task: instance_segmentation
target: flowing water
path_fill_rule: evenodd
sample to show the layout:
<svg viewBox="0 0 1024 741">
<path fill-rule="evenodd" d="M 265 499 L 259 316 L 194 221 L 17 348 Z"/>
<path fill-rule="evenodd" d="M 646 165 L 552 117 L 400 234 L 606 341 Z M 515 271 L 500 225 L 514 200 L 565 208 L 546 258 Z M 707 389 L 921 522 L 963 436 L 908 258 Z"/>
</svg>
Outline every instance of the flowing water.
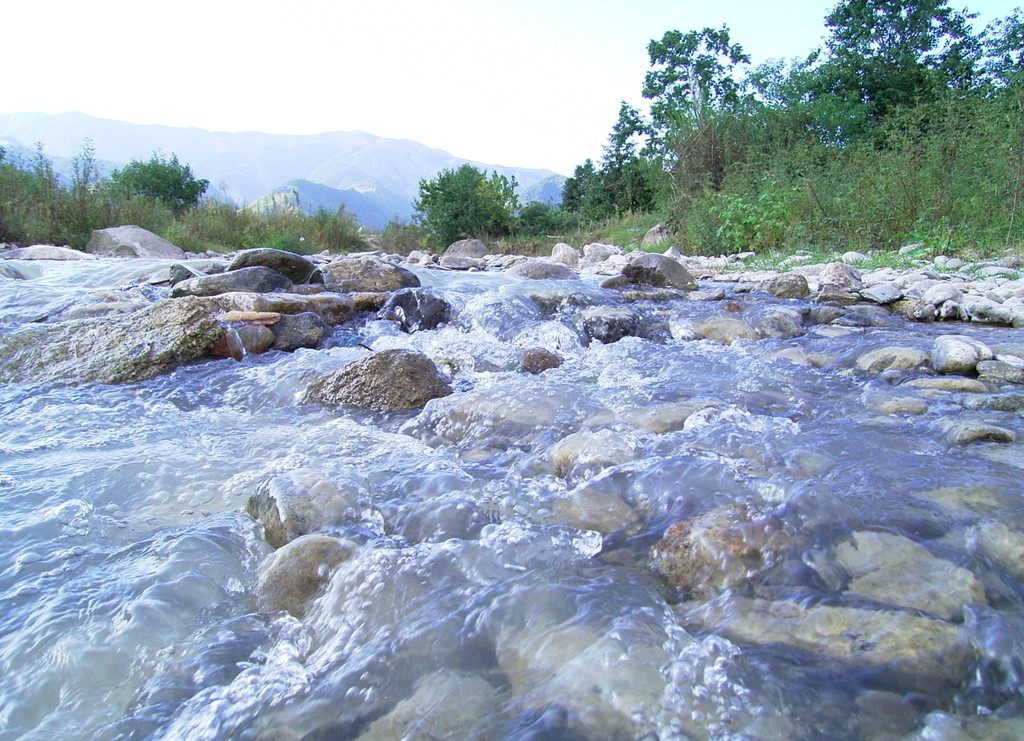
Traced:
<svg viewBox="0 0 1024 741">
<path fill-rule="evenodd" d="M 1024 439 L 1024 421 L 1017 412 L 964 412 L 959 393 L 893 386 L 894 378 L 851 371 L 859 354 L 892 343 L 928 351 L 935 336 L 952 329 L 994 344 L 1022 339 L 1017 329 L 919 325 L 855 312 L 794 337 L 732 343 L 673 339 L 681 322 L 736 313 L 730 299 L 636 304 L 648 337 L 588 343 L 580 311 L 617 300 L 591 281 L 559 283 L 416 269 L 419 277 L 453 303 L 454 319 L 441 329 L 405 334 L 393 323 L 362 317 L 338 328 L 322 349 L 204 362 L 137 385 L 53 387 L 26 381 L 0 388 L 0 741 L 459 739 L 888 739 L 993 737 L 954 734 L 975 720 L 1012 725 L 1024 716 L 1024 549 L 1024 451 L 1020 442 L 949 443 L 943 420 L 984 418 Z M 272 550 L 245 506 L 271 480 L 302 468 L 351 493 L 357 509 L 325 530 L 358 545 L 301 618 L 259 610 L 258 568 Z M 651 567 L 651 550 L 672 522 L 741 505 L 788 539 L 776 558 L 703 593 L 670 587 Z M 157 262 L 102 260 L 82 263 L 8 262 L 0 278 L 0 332 L 99 303 L 151 301 L 164 289 L 135 285 L 160 266 Z M 421 350 L 452 375 L 455 393 L 414 412 L 392 415 L 298 404 L 310 382 L 369 352 L 365 347 Z M 851 658 L 819 636 L 792 638 L 764 606 L 782 604 L 806 613 L 835 606 L 851 617 L 902 618 L 949 626 L 966 651 L 895 664 Z M 877 568 L 874 588 L 850 589 L 853 568 L 835 554 L 865 532 L 904 545 L 920 563 Z M 517 370 L 520 351 L 537 346 L 558 352 L 567 362 L 536 377 Z M 936 563 L 976 585 L 973 596 L 939 608 L 948 575 Z M 918 603 L 904 594 L 935 579 L 938 593 Z M 763 297 L 741 312 L 751 316 L 778 307 Z M 916 403 L 883 411 L 878 402 L 894 397 Z"/>
</svg>

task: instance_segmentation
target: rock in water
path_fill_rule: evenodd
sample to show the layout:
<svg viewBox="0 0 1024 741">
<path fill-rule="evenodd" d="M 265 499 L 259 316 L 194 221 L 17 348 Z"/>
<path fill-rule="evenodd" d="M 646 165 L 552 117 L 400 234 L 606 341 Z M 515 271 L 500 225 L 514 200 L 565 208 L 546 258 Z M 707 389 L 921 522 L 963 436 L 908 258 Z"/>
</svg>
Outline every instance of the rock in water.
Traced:
<svg viewBox="0 0 1024 741">
<path fill-rule="evenodd" d="M 421 330 L 429 330 L 449 321 L 451 317 L 451 304 L 434 291 L 426 288 L 406 288 L 393 292 L 377 315 L 381 319 L 399 321 L 402 330 L 409 333 Z"/>
<path fill-rule="evenodd" d="M 321 266 L 320 271 L 326 284 L 345 292 L 370 292 L 393 291 L 408 287 L 416 287 L 420 285 L 419 279 L 410 271 L 371 255 L 361 255 L 353 257 L 345 257 Z"/>
<path fill-rule="evenodd" d="M 357 481 L 348 481 L 340 488 L 317 472 L 307 469 L 297 469 L 274 478 L 259 487 L 247 503 L 247 512 L 262 523 L 267 543 L 273 547 L 278 548 L 299 537 L 338 523 L 353 512 L 358 492 Z"/>
<path fill-rule="evenodd" d="M 759 289 L 779 298 L 791 298 L 802 299 L 810 296 L 810 288 L 805 277 L 797 273 L 786 273 L 766 280 L 760 284 Z"/>
<path fill-rule="evenodd" d="M 187 279 L 175 284 L 172 290 L 172 296 L 212 296 L 232 292 L 244 292 L 267 293 L 292 289 L 292 281 L 279 272 L 264 266 L 254 266 L 212 275 Z"/>
<path fill-rule="evenodd" d="M 282 250 L 270 248 L 256 248 L 241 251 L 237 254 L 228 267 L 229 271 L 250 267 L 261 266 L 269 268 L 288 277 L 294 284 L 303 284 L 308 282 L 315 269 L 315 265 L 302 256 Z"/>
<path fill-rule="evenodd" d="M 209 356 L 224 334 L 223 328 L 212 315 L 208 304 L 203 299 L 188 297 L 161 301 L 128 315 L 28 326 L 0 336 L 0 356 L 5 360 L 0 367 L 0 382 L 46 382 L 69 384 L 88 382 L 109 383 L 133 383 L 151 378 L 185 363 Z"/>
<path fill-rule="evenodd" d="M 145 229 L 132 225 L 93 230 L 90 240 L 84 249 L 89 254 L 110 254 L 115 256 L 166 259 L 180 259 L 186 257 L 185 252 L 175 245 Z"/>
<path fill-rule="evenodd" d="M 338 371 L 315 382 L 306 391 L 301 403 L 319 403 L 332 406 L 345 404 L 381 412 L 399 412 L 422 407 L 428 400 L 452 394 L 451 386 L 432 361 L 424 355 L 406 350 L 396 349 L 377 352 L 345 366 Z"/>
<path fill-rule="evenodd" d="M 663 255 L 652 253 L 632 253 L 628 264 L 621 270 L 631 283 L 688 290 L 697 289 L 697 284 L 693 277 L 680 263 Z"/>
<path fill-rule="evenodd" d="M 260 608 L 265 611 L 286 611 L 300 619 L 307 610 L 311 601 L 323 590 L 329 580 L 331 571 L 341 563 L 349 559 L 358 548 L 350 541 L 319 534 L 311 534 L 297 538 L 270 555 L 260 566 L 256 590 Z"/>
</svg>

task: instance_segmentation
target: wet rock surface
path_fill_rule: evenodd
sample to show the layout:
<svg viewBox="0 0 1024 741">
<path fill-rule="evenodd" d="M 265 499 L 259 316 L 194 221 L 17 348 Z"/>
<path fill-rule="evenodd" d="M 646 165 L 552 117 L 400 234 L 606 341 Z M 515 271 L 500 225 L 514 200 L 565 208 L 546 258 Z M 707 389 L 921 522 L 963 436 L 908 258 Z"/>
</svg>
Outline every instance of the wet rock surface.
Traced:
<svg viewBox="0 0 1024 741">
<path fill-rule="evenodd" d="M 431 360 L 423 354 L 400 350 L 385 350 L 370 354 L 365 358 L 346 365 L 338 371 L 311 384 L 302 398 L 303 403 L 316 403 L 334 406 L 344 404 L 380 412 L 396 412 L 419 408 L 432 399 L 449 395 L 453 389 Z"/>
</svg>

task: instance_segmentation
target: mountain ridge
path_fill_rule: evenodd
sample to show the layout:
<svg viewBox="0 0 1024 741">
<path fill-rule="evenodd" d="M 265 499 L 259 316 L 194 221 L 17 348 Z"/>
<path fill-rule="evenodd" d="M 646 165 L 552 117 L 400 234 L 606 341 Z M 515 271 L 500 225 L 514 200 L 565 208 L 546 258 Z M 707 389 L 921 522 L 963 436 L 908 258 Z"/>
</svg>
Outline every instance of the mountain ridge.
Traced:
<svg viewBox="0 0 1024 741">
<path fill-rule="evenodd" d="M 304 135 L 272 134 L 257 131 L 235 132 L 212 131 L 195 127 L 175 127 L 158 124 L 135 124 L 71 112 L 61 114 L 27 113 L 0 114 L 0 137 L 7 137 L 29 147 L 40 141 L 48 155 L 59 158 L 72 158 L 90 139 L 97 159 L 117 165 L 149 158 L 154 152 L 171 153 L 238 205 L 249 204 L 295 181 L 305 181 L 343 191 L 358 192 L 381 201 L 380 209 L 404 220 L 409 219 L 420 180 L 434 178 L 440 171 L 466 164 L 517 179 L 522 194 L 541 181 L 562 178 L 552 171 L 487 164 L 462 158 L 408 139 L 391 139 L 360 131 L 338 131 Z M 395 210 L 395 203 L 404 204 L 405 209 Z"/>
</svg>

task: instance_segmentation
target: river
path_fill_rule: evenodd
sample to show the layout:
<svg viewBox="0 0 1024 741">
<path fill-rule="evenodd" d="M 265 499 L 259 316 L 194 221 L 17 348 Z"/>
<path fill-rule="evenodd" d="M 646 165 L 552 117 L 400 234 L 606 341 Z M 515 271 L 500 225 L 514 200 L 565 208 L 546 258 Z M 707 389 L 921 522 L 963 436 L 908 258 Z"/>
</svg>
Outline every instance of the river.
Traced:
<svg viewBox="0 0 1024 741">
<path fill-rule="evenodd" d="M 203 362 L 133 385 L 0 384 L 0 741 L 302 741 L 469 739 L 704 740 L 1017 738 L 1024 730 L 1024 549 L 1024 426 L 1018 411 L 965 410 L 967 393 L 901 384 L 927 373 L 869 374 L 854 365 L 867 350 L 895 345 L 928 351 L 939 334 L 961 332 L 991 345 L 1024 341 L 1022 330 L 957 324 L 927 325 L 855 310 L 787 336 L 726 343 L 685 339 L 680 326 L 707 318 L 814 308 L 810 303 L 729 295 L 719 300 L 650 302 L 632 306 L 645 330 L 611 343 L 588 342 L 583 312 L 617 301 L 594 281 L 539 281 L 411 268 L 454 306 L 450 324 L 410 334 L 366 314 L 337 328 L 321 349 Z M 301 617 L 260 609 L 259 567 L 273 551 L 246 508 L 251 496 L 297 472 L 348 493 L 354 509 L 324 530 L 355 545 Z M 166 288 L 130 287 L 165 263 L 104 259 L 86 262 L 12 261 L 0 280 L 0 332 L 98 301 L 157 299 Z M 371 350 L 417 349 L 451 375 L 455 393 L 399 415 L 297 403 L 310 383 Z M 670 524 L 688 519 L 704 529 L 693 542 L 715 556 L 695 582 L 674 586 L 652 567 L 652 552 Z M 949 424 L 967 419 L 998 425 L 1015 441 L 950 442 Z M 566 362 L 537 376 L 518 370 L 519 353 L 530 346 L 556 351 Z M 746 544 L 739 556 L 709 538 L 722 530 Z"/>
</svg>

